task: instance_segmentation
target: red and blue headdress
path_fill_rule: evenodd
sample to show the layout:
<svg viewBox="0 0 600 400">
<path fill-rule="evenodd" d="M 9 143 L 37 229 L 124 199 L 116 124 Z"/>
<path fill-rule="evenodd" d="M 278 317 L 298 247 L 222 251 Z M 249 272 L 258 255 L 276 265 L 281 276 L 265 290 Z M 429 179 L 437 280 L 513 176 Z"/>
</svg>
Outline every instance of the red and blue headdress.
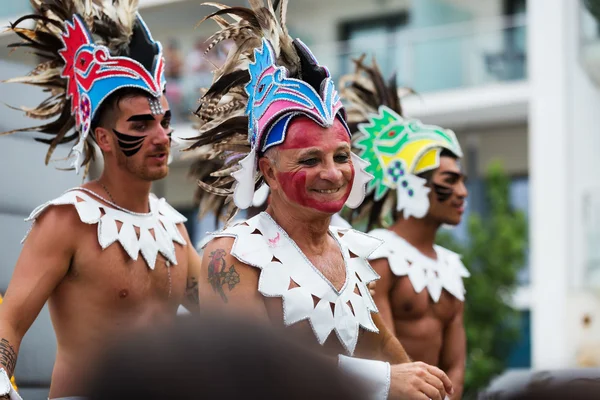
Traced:
<svg viewBox="0 0 600 400">
<path fill-rule="evenodd" d="M 284 142 L 290 122 L 297 116 L 308 117 L 321 127 L 331 127 L 338 119 L 351 137 L 351 133 L 346 124 L 346 114 L 327 68 L 319 64 L 308 48 L 298 39 L 293 40 L 288 34 L 285 25 L 286 0 L 273 3 L 268 0 L 266 7 L 262 0 L 251 0 L 251 9 L 236 7 L 219 6 L 219 10 L 204 19 L 215 19 L 222 28 L 214 37 L 209 49 L 222 40 L 232 39 L 234 44 L 224 65 L 216 71 L 214 82 L 200 101 L 200 106 L 196 114 L 200 119 L 199 134 L 190 148 L 204 148 L 199 157 L 203 160 L 221 159 L 219 168 L 210 174 L 202 173 L 198 181 L 201 188 L 212 194 L 232 198 L 236 206 L 244 209 L 251 206 L 255 190 L 261 186 L 263 179 L 257 168 L 257 159 L 271 148 Z M 372 177 L 364 172 L 366 162 L 353 155 L 356 177 L 347 205 L 357 207 L 364 197 L 366 182 Z M 228 22 L 223 15 L 233 16 L 235 22 Z M 275 11 L 280 8 L 278 18 Z"/>
<path fill-rule="evenodd" d="M 37 140 L 50 144 L 46 163 L 57 144 L 77 140 L 72 152 L 72 165 L 77 171 L 91 159 L 91 148 L 87 142 L 92 124 L 103 102 L 114 92 L 123 88 L 135 88 L 147 91 L 152 113 L 162 113 L 159 100 L 165 87 L 164 64 L 161 44 L 153 40 L 150 32 L 138 13 L 136 0 L 125 0 L 100 3 L 74 0 L 58 2 L 47 0 L 33 1 L 34 13 L 21 18 L 11 26 L 11 30 L 23 38 L 24 42 L 13 45 L 17 47 L 33 47 L 44 61 L 28 75 L 6 81 L 30 84 L 43 87 L 52 94 L 37 107 L 33 109 L 22 107 L 27 116 L 38 119 L 58 118 L 48 124 L 11 131 L 36 131 L 55 136 L 51 139 L 41 138 Z M 20 23 L 28 20 L 35 20 L 35 27 L 31 29 L 19 28 Z"/>
</svg>

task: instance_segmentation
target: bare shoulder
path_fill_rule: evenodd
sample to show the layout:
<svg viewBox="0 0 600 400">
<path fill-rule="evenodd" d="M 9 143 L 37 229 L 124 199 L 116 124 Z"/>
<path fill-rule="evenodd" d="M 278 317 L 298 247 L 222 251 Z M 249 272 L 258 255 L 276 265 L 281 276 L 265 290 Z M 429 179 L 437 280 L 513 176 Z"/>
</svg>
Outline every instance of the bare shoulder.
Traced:
<svg viewBox="0 0 600 400">
<path fill-rule="evenodd" d="M 73 205 L 49 206 L 38 216 L 25 242 L 20 255 L 14 268 L 12 277 L 6 295 L 6 302 L 3 306 L 3 313 L 5 317 L 21 328 L 23 335 L 29 327 L 51 294 L 64 277 L 67 272 L 86 224 L 81 222 Z"/>
<path fill-rule="evenodd" d="M 68 204 L 66 205 L 56 205 L 47 207 L 35 220 L 25 241 L 25 247 L 27 247 L 28 243 L 41 244 L 49 242 L 58 247 L 65 246 L 74 249 L 77 241 L 76 239 L 81 233 L 83 225 L 75 208 L 73 205 Z"/>
<path fill-rule="evenodd" d="M 390 267 L 389 260 L 385 257 L 380 257 L 382 258 L 378 258 L 370 260 L 369 261 L 370 264 L 373 268 L 380 276 L 383 279 L 387 278 L 391 278 L 393 274 L 392 273 Z"/>
<path fill-rule="evenodd" d="M 217 266 L 224 264 L 234 269 L 239 273 L 242 273 L 246 275 L 256 276 L 258 280 L 259 270 L 251 266 L 240 261 L 231 254 L 235 238 L 229 237 L 217 237 L 207 243 L 204 249 L 202 263 L 203 266 L 202 271 L 206 268 L 217 268 Z"/>
<path fill-rule="evenodd" d="M 211 308 L 216 307 L 220 308 L 224 307 L 233 311 L 239 311 L 259 317 L 267 318 L 263 297 L 258 291 L 258 286 L 260 270 L 239 261 L 230 253 L 235 239 L 228 237 L 219 237 L 210 241 L 204 248 L 200 286 L 200 303 L 205 307 Z"/>
<path fill-rule="evenodd" d="M 224 251 L 229 256 L 235 240 L 233 237 L 228 237 L 216 237 L 208 242 L 204 248 L 203 254 L 205 255 L 204 257 L 209 254 L 215 251 L 220 250 Z"/>
</svg>

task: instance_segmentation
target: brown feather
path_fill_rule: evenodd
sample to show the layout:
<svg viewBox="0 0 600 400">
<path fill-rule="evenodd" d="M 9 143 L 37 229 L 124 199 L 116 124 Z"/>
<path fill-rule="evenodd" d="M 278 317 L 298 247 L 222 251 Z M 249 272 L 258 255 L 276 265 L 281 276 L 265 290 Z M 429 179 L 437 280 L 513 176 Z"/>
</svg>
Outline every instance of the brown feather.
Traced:
<svg viewBox="0 0 600 400">
<path fill-rule="evenodd" d="M 201 209 L 202 215 L 210 209 L 219 220 L 228 213 L 229 219 L 237 210 L 231 199 L 235 182 L 230 173 L 240 168 L 238 162 L 251 151 L 248 139 L 248 118 L 245 114 L 248 98 L 245 88 L 250 78 L 248 71 L 249 64 L 254 61 L 254 50 L 262 45 L 263 38 L 270 41 L 277 57 L 277 63 L 287 69 L 292 77 L 301 78 L 300 57 L 285 25 L 288 0 L 249 0 L 250 8 L 230 7 L 217 3 L 203 3 L 217 9 L 199 23 L 212 19 L 219 25 L 220 29 L 209 38 L 208 51 L 224 40 L 230 40 L 234 42 L 223 65 L 215 70 L 212 86 L 204 91 L 195 114 L 197 118 L 195 128 L 199 130 L 197 136 L 185 139 L 191 142 L 186 151 L 194 161 L 190 169 L 190 175 L 198 179 L 198 189 L 195 195 L 195 200 Z M 264 181 L 259 172 L 255 184 L 256 189 Z"/>
<path fill-rule="evenodd" d="M 132 35 L 139 0 L 115 0 L 111 1 L 89 0 L 30 0 L 32 12 L 19 18 L 9 26 L 8 30 L 16 34 L 22 40 L 8 45 L 12 49 L 23 49 L 39 57 L 42 61 L 27 75 L 6 80 L 7 83 L 20 83 L 38 86 L 49 96 L 36 107 L 11 107 L 21 110 L 29 118 L 50 121 L 37 126 L 22 128 L 0 133 L 0 135 L 31 131 L 40 133 L 49 137 L 36 137 L 35 140 L 49 145 L 45 161 L 48 165 L 56 147 L 60 144 L 77 141 L 80 135 L 75 130 L 75 120 L 71 113 L 71 103 L 65 93 L 67 79 L 60 76 L 65 62 L 58 52 L 64 47 L 61 36 L 65 29 L 65 22 L 72 20 L 74 14 L 80 14 L 93 35 L 97 43 L 106 44 L 113 55 L 119 55 L 124 52 Z M 85 157 L 83 163 L 86 167 L 93 158 L 92 148 L 86 142 L 85 147 Z M 33 29 L 23 27 L 25 23 L 33 23 Z"/>
</svg>

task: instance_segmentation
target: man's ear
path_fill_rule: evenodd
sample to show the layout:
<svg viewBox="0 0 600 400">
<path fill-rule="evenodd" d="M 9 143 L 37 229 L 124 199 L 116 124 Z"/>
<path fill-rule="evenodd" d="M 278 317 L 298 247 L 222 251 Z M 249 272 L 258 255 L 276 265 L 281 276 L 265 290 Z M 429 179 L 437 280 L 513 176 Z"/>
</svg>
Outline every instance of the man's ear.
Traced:
<svg viewBox="0 0 600 400">
<path fill-rule="evenodd" d="M 275 171 L 272 162 L 266 157 L 261 157 L 258 162 L 259 169 L 261 172 L 266 182 L 271 190 L 277 188 L 277 181 L 275 178 Z"/>
<path fill-rule="evenodd" d="M 103 153 L 110 152 L 112 149 L 114 143 L 111 132 L 106 129 L 102 127 L 96 127 L 94 131 L 94 135 L 97 143 Z"/>
</svg>

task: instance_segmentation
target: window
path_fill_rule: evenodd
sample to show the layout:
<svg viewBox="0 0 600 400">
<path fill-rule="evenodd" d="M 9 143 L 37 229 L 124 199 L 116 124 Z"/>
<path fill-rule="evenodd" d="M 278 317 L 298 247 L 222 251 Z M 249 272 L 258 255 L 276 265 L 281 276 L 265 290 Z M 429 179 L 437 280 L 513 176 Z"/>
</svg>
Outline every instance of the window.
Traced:
<svg viewBox="0 0 600 400">
<path fill-rule="evenodd" d="M 407 20 L 407 13 L 401 13 L 390 16 L 383 16 L 375 18 L 351 22 L 341 23 L 340 35 L 341 39 L 344 43 L 344 47 L 340 56 L 340 71 L 342 75 L 353 71 L 353 66 L 352 59 L 358 57 L 363 53 L 367 53 L 368 57 L 375 56 L 384 77 L 391 76 L 396 70 L 398 65 L 402 65 L 401 48 L 397 43 L 397 33 L 406 26 Z"/>
<path fill-rule="evenodd" d="M 512 348 L 508 357 L 506 366 L 510 369 L 521 368 L 531 368 L 531 314 L 529 310 L 520 311 L 520 319 L 519 323 L 520 327 L 520 336 L 518 341 Z"/>
<path fill-rule="evenodd" d="M 526 27 L 523 25 L 526 12 L 526 0 L 504 0 L 504 15 L 509 18 L 508 25 L 504 32 L 504 47 L 501 52 L 493 53 L 489 53 L 485 55 L 487 71 L 500 80 L 517 80 L 525 78 L 526 70 Z"/>
</svg>

